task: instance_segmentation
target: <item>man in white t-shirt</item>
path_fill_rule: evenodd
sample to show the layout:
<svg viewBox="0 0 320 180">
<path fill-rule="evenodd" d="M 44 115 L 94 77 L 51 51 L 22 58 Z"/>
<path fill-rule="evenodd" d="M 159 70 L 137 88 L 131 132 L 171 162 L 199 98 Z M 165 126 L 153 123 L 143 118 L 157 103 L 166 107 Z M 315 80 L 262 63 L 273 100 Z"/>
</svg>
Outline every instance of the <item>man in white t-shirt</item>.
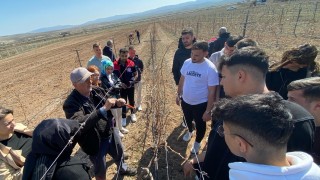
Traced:
<svg viewBox="0 0 320 180">
<path fill-rule="evenodd" d="M 191 58 L 186 60 L 183 65 L 181 69 L 181 76 L 179 82 L 176 101 L 177 105 L 181 105 L 186 121 L 188 127 L 188 131 L 183 137 L 183 141 L 188 141 L 191 139 L 193 132 L 192 125 L 192 121 L 195 120 L 196 130 L 196 139 L 191 151 L 193 153 L 197 154 L 200 148 L 200 143 L 203 138 L 205 134 L 206 128 L 206 121 L 211 120 L 211 110 L 213 106 L 215 99 L 216 88 L 219 83 L 218 73 L 213 63 L 209 61 L 206 57 L 208 54 L 208 43 L 203 41 L 201 42 L 196 42 L 192 45 L 191 52 Z"/>
<path fill-rule="evenodd" d="M 224 44 L 224 46 L 222 50 L 214 53 L 209 57 L 209 59 L 217 68 L 219 65 L 219 60 L 224 54 L 224 56 L 229 57 L 233 52 L 236 48 L 235 46 L 237 43 L 239 41 L 244 38 L 241 36 L 230 36 Z"/>
<path fill-rule="evenodd" d="M 222 120 L 223 124 L 216 129 L 220 136 L 225 138 L 225 141 L 231 152 L 237 156 L 245 158 L 247 162 L 235 162 L 229 163 L 230 170 L 229 175 L 229 180 L 251 180 L 272 180 L 276 179 L 285 180 L 295 180 L 320 179 L 320 168 L 314 163 L 312 158 L 309 154 L 302 152 L 291 152 L 287 153 L 287 144 L 294 128 L 294 122 L 292 119 L 292 115 L 285 102 L 278 93 L 266 93 L 264 94 L 259 94 L 239 96 L 232 99 L 223 99 L 216 104 L 213 110 L 213 117 Z"/>
</svg>

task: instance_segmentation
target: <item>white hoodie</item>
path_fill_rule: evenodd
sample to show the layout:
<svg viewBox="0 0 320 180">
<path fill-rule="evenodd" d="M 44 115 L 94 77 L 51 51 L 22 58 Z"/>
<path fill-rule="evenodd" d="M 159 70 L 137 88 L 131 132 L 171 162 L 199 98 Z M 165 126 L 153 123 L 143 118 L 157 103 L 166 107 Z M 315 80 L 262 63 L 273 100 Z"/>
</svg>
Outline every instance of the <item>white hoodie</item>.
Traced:
<svg viewBox="0 0 320 180">
<path fill-rule="evenodd" d="M 229 163 L 230 170 L 229 173 L 229 179 L 232 180 L 291 180 L 320 180 L 320 168 L 314 163 L 312 158 L 309 154 L 302 152 L 291 152 L 286 154 L 287 158 L 291 165 L 292 166 L 288 166 L 282 167 L 250 163 L 246 162 L 241 162 Z"/>
</svg>

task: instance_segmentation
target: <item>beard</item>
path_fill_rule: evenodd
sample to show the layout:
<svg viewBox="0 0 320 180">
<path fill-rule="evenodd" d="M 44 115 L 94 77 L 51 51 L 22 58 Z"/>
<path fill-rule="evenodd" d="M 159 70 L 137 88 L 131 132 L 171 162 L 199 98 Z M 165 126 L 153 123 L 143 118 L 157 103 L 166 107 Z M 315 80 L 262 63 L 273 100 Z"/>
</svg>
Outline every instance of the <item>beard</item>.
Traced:
<svg viewBox="0 0 320 180">
<path fill-rule="evenodd" d="M 188 46 L 192 45 L 192 43 L 186 42 L 182 43 L 184 44 L 184 47 L 188 47 Z"/>
</svg>

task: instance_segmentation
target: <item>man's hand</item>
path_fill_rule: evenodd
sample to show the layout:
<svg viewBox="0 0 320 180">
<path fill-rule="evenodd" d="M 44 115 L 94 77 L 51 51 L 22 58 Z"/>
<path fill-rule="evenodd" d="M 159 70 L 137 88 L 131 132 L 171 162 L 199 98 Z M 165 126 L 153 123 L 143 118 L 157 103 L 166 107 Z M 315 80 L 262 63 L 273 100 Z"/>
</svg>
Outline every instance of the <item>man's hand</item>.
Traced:
<svg viewBox="0 0 320 180">
<path fill-rule="evenodd" d="M 206 113 L 205 111 L 202 117 L 203 121 L 210 121 L 211 119 L 211 112 L 206 111 Z"/>
<path fill-rule="evenodd" d="M 126 102 L 125 99 L 121 98 L 120 98 L 116 100 L 116 104 L 119 108 L 120 107 L 124 106 Z"/>
<path fill-rule="evenodd" d="M 193 165 L 191 161 L 186 161 L 183 166 L 184 176 L 187 176 L 185 177 L 190 176 L 192 176 L 190 175 L 194 172 L 193 168 Z"/>
<path fill-rule="evenodd" d="M 111 106 L 112 108 L 115 104 L 117 100 L 116 98 L 108 98 L 105 103 L 104 106 L 106 109 L 107 110 L 111 109 Z"/>
<path fill-rule="evenodd" d="M 6 154 L 8 154 L 11 148 L 12 147 L 8 147 L 4 145 L 1 143 L 0 144 L 0 151 L 1 151 Z"/>
<path fill-rule="evenodd" d="M 20 156 L 15 153 L 11 148 L 9 152 L 10 153 L 12 158 L 16 164 L 17 165 L 20 167 L 24 166 L 24 160 L 22 160 Z M 23 156 L 22 158 L 24 159 Z"/>
<path fill-rule="evenodd" d="M 124 89 L 127 89 L 127 85 L 125 83 L 121 83 L 121 87 Z"/>
</svg>

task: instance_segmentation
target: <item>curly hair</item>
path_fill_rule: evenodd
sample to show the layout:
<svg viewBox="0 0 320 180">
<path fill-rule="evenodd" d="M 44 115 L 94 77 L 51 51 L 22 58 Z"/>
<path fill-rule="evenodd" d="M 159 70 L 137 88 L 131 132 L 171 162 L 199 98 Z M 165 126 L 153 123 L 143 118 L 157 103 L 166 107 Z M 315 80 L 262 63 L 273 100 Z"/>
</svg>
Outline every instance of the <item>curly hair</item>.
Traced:
<svg viewBox="0 0 320 180">
<path fill-rule="evenodd" d="M 295 62 L 302 65 L 308 65 L 309 70 L 311 71 L 311 75 L 316 74 L 314 73 L 319 73 L 320 69 L 319 64 L 315 61 L 317 56 L 318 52 L 317 48 L 313 45 L 307 44 L 305 44 L 295 48 L 288 50 L 283 53 L 281 61 L 278 63 L 273 64 L 270 68 L 271 71 L 276 71 L 283 67 L 284 66 L 290 63 Z"/>
</svg>

